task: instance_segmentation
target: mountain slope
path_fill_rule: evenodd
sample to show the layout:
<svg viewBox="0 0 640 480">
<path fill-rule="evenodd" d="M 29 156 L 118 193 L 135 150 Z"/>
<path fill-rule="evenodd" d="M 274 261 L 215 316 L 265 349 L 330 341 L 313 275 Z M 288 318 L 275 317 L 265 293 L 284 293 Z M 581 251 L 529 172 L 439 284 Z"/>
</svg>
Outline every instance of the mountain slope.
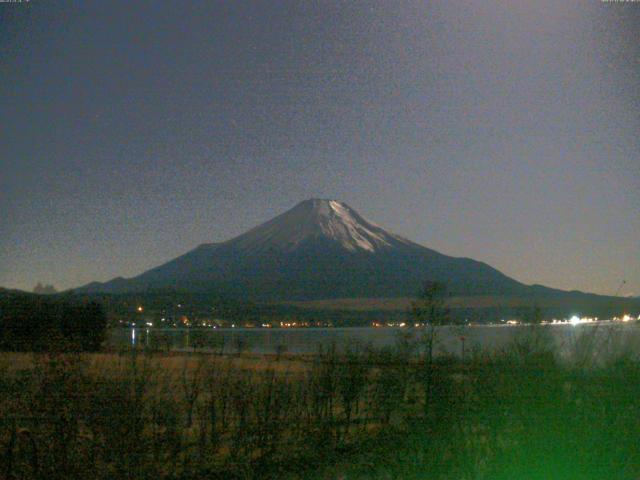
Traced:
<svg viewBox="0 0 640 480">
<path fill-rule="evenodd" d="M 130 279 L 118 278 L 105 283 L 92 283 L 76 290 L 82 292 L 118 293 L 174 289 L 198 292 L 208 291 L 258 300 L 294 300 L 334 298 L 413 296 L 427 279 L 447 282 L 452 293 L 467 294 L 522 294 L 529 288 L 483 263 L 471 259 L 446 256 L 389 232 L 366 220 L 346 204 L 332 200 L 312 199 L 302 202 L 283 214 L 237 237 L 223 243 L 205 244 L 175 259 Z"/>
</svg>

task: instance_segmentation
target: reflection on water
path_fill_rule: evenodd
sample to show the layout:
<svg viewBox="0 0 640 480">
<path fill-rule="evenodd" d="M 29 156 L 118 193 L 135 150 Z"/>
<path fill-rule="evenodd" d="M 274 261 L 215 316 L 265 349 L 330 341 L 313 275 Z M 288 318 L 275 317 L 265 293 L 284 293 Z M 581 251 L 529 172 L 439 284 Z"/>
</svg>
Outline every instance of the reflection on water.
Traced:
<svg viewBox="0 0 640 480">
<path fill-rule="evenodd" d="M 162 350 L 190 351 L 195 350 L 228 353 L 250 352 L 260 354 L 277 354 L 284 353 L 311 354 L 335 344 L 338 349 L 343 349 L 350 344 L 369 345 L 375 348 L 393 346 L 402 335 L 420 337 L 422 329 L 396 328 L 364 328 L 348 328 L 232 329 L 166 329 L 146 328 L 114 329 L 109 332 L 108 344 L 116 348 L 131 345 Z M 563 325 L 547 325 L 538 327 L 563 353 L 575 348 L 588 336 L 602 348 L 640 352 L 640 323 L 602 323 L 597 324 Z M 505 346 L 513 340 L 530 332 L 531 326 L 503 326 L 493 325 L 489 326 L 439 327 L 437 351 L 460 355 L 464 350 L 468 352 L 480 348 L 494 349 Z"/>
</svg>

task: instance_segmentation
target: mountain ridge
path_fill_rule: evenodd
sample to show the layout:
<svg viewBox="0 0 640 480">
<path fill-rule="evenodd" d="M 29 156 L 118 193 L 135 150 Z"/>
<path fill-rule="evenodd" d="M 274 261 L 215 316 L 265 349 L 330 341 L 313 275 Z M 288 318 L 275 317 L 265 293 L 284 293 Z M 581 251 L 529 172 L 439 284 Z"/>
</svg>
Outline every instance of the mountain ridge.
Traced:
<svg viewBox="0 0 640 480">
<path fill-rule="evenodd" d="M 123 293 L 161 290 L 214 291 L 221 294 L 255 300 L 308 300 L 338 298 L 374 297 L 391 298 L 415 295 L 426 280 L 446 282 L 452 294 L 492 294 L 525 295 L 530 292 L 549 294 L 564 292 L 541 286 L 528 286 L 509 277 L 487 264 L 470 258 L 448 256 L 387 231 L 366 219 L 345 203 L 334 200 L 313 198 L 299 203 L 289 210 L 227 241 L 215 243 L 204 243 L 178 257 L 129 279 L 118 277 L 105 283 L 93 282 L 74 290 L 80 293 Z"/>
</svg>

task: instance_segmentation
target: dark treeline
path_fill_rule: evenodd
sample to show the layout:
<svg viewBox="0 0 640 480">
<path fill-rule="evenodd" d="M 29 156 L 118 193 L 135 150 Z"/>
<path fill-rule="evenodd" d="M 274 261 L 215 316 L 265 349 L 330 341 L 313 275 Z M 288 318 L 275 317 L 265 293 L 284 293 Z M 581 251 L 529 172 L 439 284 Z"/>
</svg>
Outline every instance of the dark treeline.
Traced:
<svg viewBox="0 0 640 480">
<path fill-rule="evenodd" d="M 0 296 L 0 350 L 9 351 L 42 351 L 55 349 L 89 351 L 99 350 L 105 337 L 107 322 L 103 307 L 95 301 L 81 301 L 73 297 L 47 297 L 26 294 L 22 295 L 15 294 Z"/>
<path fill-rule="evenodd" d="M 88 294 L 81 297 L 84 301 L 96 301 L 103 305 L 114 326 L 123 322 L 135 322 L 142 318 L 135 308 L 143 304 L 145 311 L 144 317 L 157 322 L 160 318 L 179 319 L 183 316 L 198 320 L 219 320 L 228 324 L 263 323 L 296 322 L 312 324 L 331 325 L 337 327 L 355 327 L 370 326 L 373 322 L 394 323 L 408 320 L 406 308 L 388 309 L 379 309 L 367 306 L 367 300 L 363 299 L 362 308 L 352 309 L 322 308 L 311 303 L 303 306 L 284 303 L 263 303 L 211 293 L 207 294 L 171 290 L 122 294 Z M 451 303 L 449 317 L 452 323 L 498 323 L 502 320 L 515 319 L 529 322 L 532 308 L 539 307 L 541 319 L 545 320 L 569 318 L 577 313 L 581 315 L 602 318 L 640 313 L 640 304 L 639 300 L 590 295 L 571 292 L 551 296 L 542 293 L 534 297 L 499 297 L 481 298 L 467 297 L 462 300 L 447 294 Z M 474 306 L 466 306 L 464 302 L 471 302 Z"/>
<path fill-rule="evenodd" d="M 193 319 L 219 319 L 229 322 L 258 322 L 264 314 L 269 313 L 270 309 L 260 310 L 252 301 L 235 299 L 215 293 L 197 293 L 179 290 L 157 290 L 148 292 L 113 294 L 87 294 L 77 295 L 85 301 L 95 301 L 103 305 L 111 324 L 118 325 L 120 320 L 129 321 L 136 321 L 141 319 L 137 307 L 144 306 L 145 317 L 154 320 L 161 318 L 178 319 L 183 316 Z"/>
</svg>

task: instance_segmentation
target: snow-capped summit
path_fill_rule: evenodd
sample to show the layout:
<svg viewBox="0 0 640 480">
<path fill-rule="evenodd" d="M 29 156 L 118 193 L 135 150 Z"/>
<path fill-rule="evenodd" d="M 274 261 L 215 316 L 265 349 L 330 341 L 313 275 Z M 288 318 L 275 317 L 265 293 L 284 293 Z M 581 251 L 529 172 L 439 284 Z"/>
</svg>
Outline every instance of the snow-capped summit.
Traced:
<svg viewBox="0 0 640 480">
<path fill-rule="evenodd" d="M 388 232 L 365 219 L 345 203 L 328 199 L 310 199 L 302 202 L 283 214 L 269 221 L 230 241 L 237 247 L 254 250 L 262 250 L 266 248 L 276 248 L 289 251 L 294 249 L 306 241 L 324 239 L 336 242 L 347 250 L 352 251 L 362 250 L 372 252 L 399 244 L 409 244 L 409 241 Z"/>
</svg>

